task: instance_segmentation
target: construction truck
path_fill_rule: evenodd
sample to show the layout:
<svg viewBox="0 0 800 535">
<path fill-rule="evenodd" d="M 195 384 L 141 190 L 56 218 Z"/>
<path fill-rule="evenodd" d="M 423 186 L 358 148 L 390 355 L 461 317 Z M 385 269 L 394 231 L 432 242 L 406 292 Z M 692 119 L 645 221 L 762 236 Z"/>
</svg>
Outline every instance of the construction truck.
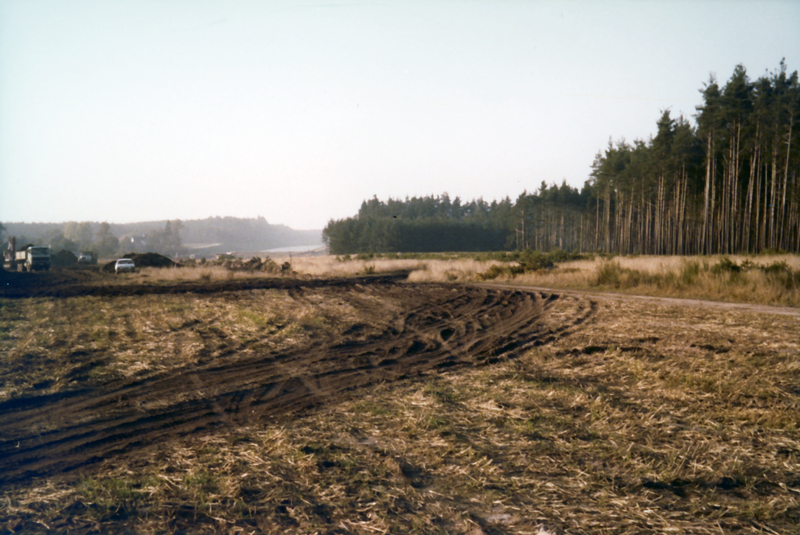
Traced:
<svg viewBox="0 0 800 535">
<path fill-rule="evenodd" d="M 6 256 L 6 267 L 12 270 L 23 271 L 49 270 L 51 266 L 50 257 L 50 248 L 46 246 L 42 246 L 28 245 L 19 250 L 15 250 L 15 242 L 13 238 L 10 241 L 8 254 Z"/>
</svg>

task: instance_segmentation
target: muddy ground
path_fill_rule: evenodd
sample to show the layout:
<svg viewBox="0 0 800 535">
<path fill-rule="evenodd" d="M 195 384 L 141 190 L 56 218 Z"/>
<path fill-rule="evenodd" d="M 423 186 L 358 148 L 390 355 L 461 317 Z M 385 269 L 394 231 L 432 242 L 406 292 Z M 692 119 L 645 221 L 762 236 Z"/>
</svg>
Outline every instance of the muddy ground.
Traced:
<svg viewBox="0 0 800 535">
<path fill-rule="evenodd" d="M 559 295 L 430 284 L 409 286 L 378 278 L 371 280 L 369 292 L 400 303 L 400 312 L 385 330 L 362 337 L 362 325 L 353 325 L 347 332 L 285 352 L 257 355 L 225 364 L 218 359 L 210 363 L 121 383 L 117 381 L 39 395 L 25 395 L 0 403 L 0 483 L 35 477 L 48 477 L 158 441 L 227 426 L 245 425 L 323 404 L 337 404 L 352 391 L 370 385 L 418 376 L 448 368 L 496 362 L 499 357 L 518 354 L 527 348 L 549 342 L 592 317 L 594 306 L 591 302 L 579 303 L 574 314 L 555 330 L 541 328 L 540 316 Z M 324 299 L 345 300 L 363 308 L 358 315 L 384 314 L 374 302 L 357 299 L 365 291 L 360 281 L 304 282 L 272 279 L 290 288 L 293 299 L 301 300 L 306 287 L 324 290 Z M 216 287 L 193 285 L 193 291 L 224 291 Z M 146 287 L 125 287 L 126 295 L 144 291 Z M 184 285 L 169 288 L 170 292 L 187 291 Z M 226 292 L 230 283 L 221 283 Z"/>
<path fill-rule="evenodd" d="M 144 283 L 131 281 L 127 277 L 104 272 L 91 268 L 56 270 L 44 272 L 23 273 L 0 271 L 0 298 L 16 299 L 37 297 L 48 298 L 61 298 L 87 296 L 106 297 L 133 296 L 141 295 L 212 294 L 248 290 L 329 287 L 365 282 L 401 281 L 408 277 L 408 271 L 358 277 L 314 279 L 310 278 L 280 277 L 257 277 L 245 279 L 182 281 L 167 280 Z"/>
<path fill-rule="evenodd" d="M 262 279 L 130 286 L 80 273 L 6 282 L 3 304 L 6 358 L 0 374 L 0 476 L 0 528 L 10 532 L 312 532 L 532 533 L 543 527 L 556 533 L 727 532 L 796 532 L 800 489 L 798 317 L 650 302 L 640 303 L 552 291 L 401 282 L 401 275 L 328 280 Z M 69 320 L 85 322 L 102 305 L 110 327 L 71 325 Z M 138 307 L 158 321 L 140 325 L 124 310 Z M 302 310 L 295 316 L 269 316 L 283 307 Z M 154 365 L 119 371 L 146 358 Z M 246 333 L 236 329 L 245 319 L 252 324 Z"/>
</svg>

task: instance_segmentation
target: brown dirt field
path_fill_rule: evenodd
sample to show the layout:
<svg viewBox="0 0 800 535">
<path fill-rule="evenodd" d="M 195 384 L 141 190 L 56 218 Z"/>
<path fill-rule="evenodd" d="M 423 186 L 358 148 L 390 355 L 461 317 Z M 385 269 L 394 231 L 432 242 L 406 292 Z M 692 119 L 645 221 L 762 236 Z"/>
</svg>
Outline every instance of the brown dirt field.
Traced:
<svg viewBox="0 0 800 535">
<path fill-rule="evenodd" d="M 206 281 L 177 281 L 167 280 L 144 283 L 140 282 L 132 282 L 125 277 L 102 272 L 96 269 L 58 270 L 30 273 L 0 272 L 0 298 L 16 299 L 37 297 L 62 298 L 85 296 L 110 297 L 145 295 L 204 294 L 250 290 L 269 289 L 284 289 L 306 287 L 325 287 L 341 285 L 350 285 L 354 283 L 405 279 L 408 275 L 407 271 L 386 273 L 361 277 L 324 278 L 316 279 L 309 278 L 257 277 L 245 279 L 237 279 Z"/>
<path fill-rule="evenodd" d="M 797 315 L 653 298 L 644 300 L 532 289 L 403 282 L 392 276 L 325 280 L 263 279 L 148 285 L 96 283 L 93 276 L 10 290 L 0 302 L 0 351 L 9 350 L 0 373 L 0 387 L 15 394 L 0 396 L 0 532 L 151 533 L 462 533 L 466 534 L 551 533 L 797 533 L 800 510 L 800 326 Z M 86 325 L 57 324 L 63 315 L 77 317 Z M 146 360 L 159 364 L 129 372 L 125 369 Z"/>
<path fill-rule="evenodd" d="M 382 280 L 370 287 L 382 298 L 392 298 L 402 303 L 402 312 L 387 330 L 362 341 L 357 326 L 340 339 L 318 340 L 311 346 L 280 354 L 260 354 L 228 364 L 215 363 L 121 384 L 116 382 L 80 389 L 11 399 L 0 405 L 0 483 L 32 477 L 49 477 L 122 452 L 131 451 L 149 443 L 227 425 L 244 425 L 322 404 L 336 404 L 352 390 L 369 385 L 420 375 L 444 368 L 494 362 L 502 355 L 517 354 L 529 347 L 550 341 L 592 317 L 593 304 L 583 301 L 557 330 L 543 330 L 538 320 L 549 303 L 557 299 L 557 295 L 543 296 L 535 293 L 433 285 L 404 286 Z M 362 291 L 353 281 L 341 289 L 341 282 L 327 288 L 326 299 L 353 299 L 353 295 Z M 302 296 L 303 287 L 291 288 Z M 125 288 L 126 292 L 139 291 L 143 288 Z"/>
</svg>

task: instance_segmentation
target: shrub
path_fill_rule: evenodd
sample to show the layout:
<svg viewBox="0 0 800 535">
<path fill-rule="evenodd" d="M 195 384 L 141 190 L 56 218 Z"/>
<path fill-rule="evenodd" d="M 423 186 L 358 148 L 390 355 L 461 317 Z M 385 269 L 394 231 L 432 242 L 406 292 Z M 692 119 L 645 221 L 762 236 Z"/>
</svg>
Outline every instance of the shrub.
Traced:
<svg viewBox="0 0 800 535">
<path fill-rule="evenodd" d="M 770 280 L 781 285 L 785 288 L 790 290 L 800 288 L 800 270 L 794 271 L 787 265 L 785 261 L 775 262 L 767 266 L 761 266 L 760 268 Z"/>
<path fill-rule="evenodd" d="M 598 268 L 594 283 L 595 286 L 613 286 L 618 288 L 620 285 L 622 268 L 616 263 L 605 259 Z"/>
<path fill-rule="evenodd" d="M 544 254 L 539 251 L 534 251 L 526 250 L 523 254 L 519 261 L 522 267 L 527 271 L 535 271 L 545 269 L 552 269 L 555 265 L 548 254 Z"/>
<path fill-rule="evenodd" d="M 584 256 L 580 255 L 582 254 L 565 251 L 559 248 L 549 252 L 546 256 L 554 263 L 561 263 L 580 259 Z"/>
<path fill-rule="evenodd" d="M 522 266 L 509 266 L 493 265 L 485 272 L 477 276 L 482 280 L 492 280 L 502 275 L 513 277 L 518 274 L 521 274 L 525 272 L 525 268 Z"/>
<path fill-rule="evenodd" d="M 727 273 L 733 274 L 737 274 L 742 271 L 742 267 L 727 257 L 723 257 L 720 261 L 711 268 L 711 272 L 716 275 L 721 275 Z"/>
<path fill-rule="evenodd" d="M 690 261 L 683 260 L 678 277 L 679 284 L 685 286 L 690 286 L 695 282 L 700 272 L 700 266 L 699 262 L 694 260 Z"/>
<path fill-rule="evenodd" d="M 791 270 L 784 260 L 780 262 L 775 262 L 767 266 L 762 266 L 761 268 L 764 273 L 770 275 L 778 274 L 791 273 Z"/>
<path fill-rule="evenodd" d="M 616 288 L 630 288 L 645 284 L 656 284 L 660 286 L 673 283 L 676 275 L 671 274 L 671 279 L 656 275 L 651 275 L 645 272 L 620 266 L 618 263 L 610 260 L 604 260 L 597 270 L 593 285 L 596 286 L 612 286 Z"/>
</svg>

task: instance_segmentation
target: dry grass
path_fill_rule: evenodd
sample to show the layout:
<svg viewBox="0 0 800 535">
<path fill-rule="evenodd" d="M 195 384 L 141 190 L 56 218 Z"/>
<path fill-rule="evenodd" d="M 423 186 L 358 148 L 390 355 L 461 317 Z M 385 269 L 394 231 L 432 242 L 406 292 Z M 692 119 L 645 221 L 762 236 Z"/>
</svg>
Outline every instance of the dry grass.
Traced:
<svg viewBox="0 0 800 535">
<path fill-rule="evenodd" d="M 529 286 L 606 291 L 642 295 L 675 297 L 800 307 L 800 284 L 788 282 L 778 274 L 765 272 L 762 268 L 783 264 L 790 273 L 800 273 L 800 255 L 772 255 L 755 257 L 736 256 L 724 257 L 637 256 L 631 257 L 598 258 L 560 263 L 553 269 L 543 269 L 516 274 L 508 270 L 496 269 L 496 276 L 488 275 L 493 267 L 516 265 L 495 260 L 479 260 L 471 258 L 406 260 L 377 258 L 368 260 L 341 261 L 332 256 L 312 257 L 291 258 L 295 272 L 312 276 L 349 276 L 411 269 L 410 281 L 462 282 L 483 281 L 489 276 L 491 280 Z M 715 272 L 715 266 L 727 260 L 750 268 L 739 273 Z M 612 277 L 607 277 L 610 268 Z M 276 259 L 281 263 L 287 259 Z"/>
<path fill-rule="evenodd" d="M 641 295 L 675 297 L 800 307 L 800 255 L 777 255 L 750 257 L 735 255 L 728 257 L 641 256 L 585 259 L 560 263 L 553 269 L 537 269 L 518 274 L 506 268 L 518 264 L 493 260 L 486 260 L 466 257 L 410 259 L 381 258 L 344 260 L 333 256 L 306 256 L 273 258 L 278 265 L 289 262 L 293 273 L 289 276 L 312 277 L 344 277 L 404 271 L 410 271 L 409 281 L 465 282 L 489 280 L 532 286 L 617 292 Z M 285 276 L 278 273 L 271 275 L 262 272 L 234 271 L 218 265 L 168 269 L 146 268 L 120 279 L 124 282 L 144 284 L 187 280 L 206 281 Z M 738 273 L 715 270 L 715 266 L 727 261 L 747 268 Z M 791 281 L 779 273 L 764 271 L 766 267 L 783 265 Z"/>
<path fill-rule="evenodd" d="M 472 281 L 494 265 L 503 265 L 495 260 L 481 261 L 470 258 L 448 259 L 391 259 L 383 258 L 342 260 L 339 256 L 314 256 L 276 257 L 271 259 L 278 264 L 289 263 L 294 276 L 329 277 L 347 277 L 403 271 L 411 271 L 411 281 Z M 227 280 L 243 278 L 257 278 L 267 276 L 282 276 L 279 272 L 272 275 L 257 271 L 231 270 L 221 266 L 198 266 L 196 267 L 162 268 L 143 268 L 135 273 L 119 279 L 126 282 L 145 283 L 155 281 L 196 281 Z"/>
<path fill-rule="evenodd" d="M 126 296 L 112 298 L 84 297 L 65 299 L 0 300 L 0 401 L 34 392 L 41 394 L 125 377 L 144 377 L 189 365 L 202 364 L 223 358 L 236 360 L 262 351 L 276 351 L 345 330 L 357 319 L 352 305 L 342 299 L 328 300 L 319 295 L 295 296 L 284 290 L 254 290 L 250 291 L 200 297 L 193 294 Z"/>
<path fill-rule="evenodd" d="M 384 273 L 397 271 L 420 270 L 426 269 L 426 261 L 403 259 L 382 259 L 360 260 L 356 259 L 345 261 L 340 260 L 334 256 L 326 255 L 324 256 L 312 256 L 280 257 L 273 259 L 279 264 L 286 262 L 290 263 L 294 272 L 317 277 L 341 277 L 378 273 Z"/>
<path fill-rule="evenodd" d="M 454 533 L 798 533 L 800 513 L 800 322 L 797 317 L 761 315 L 722 309 L 692 309 L 616 300 L 602 304 L 594 322 L 572 335 L 529 352 L 517 360 L 378 386 L 352 399 L 288 421 L 233 428 L 214 434 L 155 444 L 132 464 L 123 457 L 109 460 L 78 476 L 36 481 L 1 490 L 0 527 L 10 532 L 265 533 Z M 236 296 L 136 298 L 136 313 L 88 300 L 2 302 L 3 350 L 20 348 L 18 357 L 70 340 L 58 318 L 65 313 L 81 314 L 75 339 L 122 362 L 129 358 L 102 333 L 96 342 L 91 334 L 104 328 L 88 320 L 97 317 L 122 334 L 129 320 L 128 349 L 148 357 L 150 343 L 166 344 L 179 321 L 203 321 L 209 326 L 205 346 L 219 349 L 226 339 L 259 337 L 285 344 L 285 331 L 308 317 L 347 314 L 347 309 L 308 291 L 299 301 L 279 291 Z M 555 329 L 569 302 L 556 303 L 544 322 Z M 282 330 L 256 323 L 279 313 L 285 318 Z M 190 359 L 199 352 L 188 349 L 176 359 Z M 174 357 L 166 350 L 158 363 Z"/>
<path fill-rule="evenodd" d="M 230 270 L 220 266 L 200 266 L 194 267 L 157 268 L 149 267 L 142 268 L 131 274 L 126 274 L 119 278 L 125 281 L 135 283 L 145 283 L 155 281 L 199 281 L 228 280 L 265 277 L 271 275 L 260 271 Z"/>
<path fill-rule="evenodd" d="M 429 258 L 421 259 L 399 259 L 375 258 L 367 260 L 353 259 L 344 261 L 334 256 L 316 256 L 312 257 L 277 258 L 277 262 L 291 261 L 293 270 L 301 274 L 306 274 L 317 277 L 344 276 L 351 276 L 378 273 L 387 273 L 401 271 L 410 271 L 409 281 L 415 282 L 432 281 L 466 282 L 476 280 L 492 266 L 504 264 L 495 260 L 481 261 L 470 258 L 444 259 Z"/>
<path fill-rule="evenodd" d="M 615 257 L 614 259 L 622 267 L 653 274 L 680 270 L 687 261 L 707 261 L 710 267 L 721 261 L 722 256 L 701 257 L 697 256 L 632 256 L 630 257 Z M 791 269 L 800 270 L 800 255 L 783 254 L 785 255 L 754 256 L 730 255 L 726 257 L 739 264 L 749 261 L 757 265 L 765 266 L 784 261 Z M 598 259 L 593 262 L 597 264 L 602 263 L 602 259 Z M 569 267 L 565 263 L 564 267 Z"/>
<path fill-rule="evenodd" d="M 650 257 L 616 258 L 610 261 L 601 259 L 583 263 L 577 262 L 566 264 L 551 273 L 533 273 L 522 276 L 519 281 L 524 284 L 550 284 L 560 287 L 593 288 L 636 294 L 789 306 L 800 306 L 800 255 L 781 255 L 768 257 Z M 778 273 L 768 271 L 770 266 L 782 268 Z"/>
</svg>

